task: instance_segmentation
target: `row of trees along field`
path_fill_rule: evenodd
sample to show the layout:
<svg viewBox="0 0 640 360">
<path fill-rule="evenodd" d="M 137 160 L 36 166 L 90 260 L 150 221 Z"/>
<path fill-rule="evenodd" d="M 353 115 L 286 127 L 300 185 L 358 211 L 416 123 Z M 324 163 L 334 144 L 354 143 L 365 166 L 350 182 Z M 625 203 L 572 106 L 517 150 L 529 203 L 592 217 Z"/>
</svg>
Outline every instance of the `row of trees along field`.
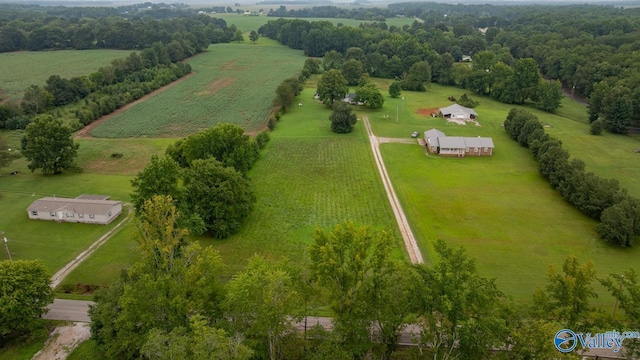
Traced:
<svg viewBox="0 0 640 360">
<path fill-rule="evenodd" d="M 504 124 L 505 129 L 512 139 L 517 141 L 523 146 L 530 148 L 533 155 L 538 162 L 539 173 L 546 178 L 552 186 L 558 190 L 566 200 L 586 215 L 600 221 L 596 229 L 601 238 L 611 243 L 625 247 L 633 245 L 634 239 L 640 232 L 640 200 L 629 196 L 626 191 L 620 188 L 617 180 L 601 178 L 593 173 L 585 171 L 585 164 L 579 159 L 570 159 L 570 153 L 562 148 L 562 142 L 546 134 L 542 125 L 536 116 L 525 110 L 514 108 L 509 113 Z"/>
<path fill-rule="evenodd" d="M 48 78 L 44 87 L 33 85 L 26 89 L 21 102 L 7 101 L 0 105 L 0 129 L 24 129 L 38 114 L 47 113 L 58 116 L 62 107 L 78 120 L 69 122 L 75 131 L 103 115 L 108 114 L 130 102 L 189 73 L 191 69 L 189 65 L 180 61 L 206 49 L 210 43 L 231 41 L 237 36 L 232 28 L 228 28 L 223 20 L 218 20 L 205 16 L 178 19 L 141 21 L 136 25 L 124 19 L 85 19 L 94 22 L 90 27 L 94 30 L 100 28 L 98 22 L 114 25 L 110 31 L 117 33 L 119 28 L 116 23 L 126 24 L 130 37 L 134 38 L 139 42 L 125 45 L 110 43 L 108 47 L 139 48 L 143 50 L 129 54 L 127 58 L 114 60 L 110 66 L 102 67 L 92 74 L 68 79 L 53 74 Z M 59 46 L 40 38 L 39 43 L 45 48 L 64 48 L 68 46 Z M 155 37 L 146 40 L 137 35 L 141 32 L 153 33 Z M 77 22 L 67 20 L 68 30 L 77 26 Z M 210 35 L 206 29 L 218 30 Z M 115 34 L 116 38 L 123 39 L 120 35 Z M 93 44 L 98 40 L 92 39 Z"/>
<path fill-rule="evenodd" d="M 431 67 L 432 80 L 443 84 L 454 85 L 487 94 L 507 103 L 520 103 L 523 96 L 539 104 L 542 109 L 553 111 L 559 86 L 551 82 L 537 92 L 531 93 L 531 83 L 519 84 L 517 80 L 526 81 L 532 78 L 518 78 L 520 69 L 515 67 L 518 60 L 533 59 L 533 65 L 547 78 L 558 80 L 567 87 L 589 99 L 591 122 L 602 117 L 608 130 L 615 132 L 626 132 L 629 125 L 640 118 L 640 74 L 636 50 L 640 44 L 639 9 L 584 5 L 562 6 L 518 6 L 458 5 L 427 3 L 399 3 L 388 6 L 392 13 L 417 17 L 423 21 L 399 28 L 380 23 L 363 24 L 359 27 L 335 26 L 329 22 L 309 22 L 299 19 L 281 19 L 270 22 L 261 28 L 261 33 L 293 48 L 304 50 L 307 55 L 320 57 L 333 49 L 347 58 L 355 57 L 346 51 L 354 47 L 363 51 L 355 58 L 362 62 L 366 72 L 375 77 L 402 78 L 416 61 L 426 61 Z M 462 60 L 465 55 L 473 57 L 473 62 L 479 61 L 481 65 L 470 67 L 452 66 L 453 62 Z M 618 99 L 619 106 L 604 106 L 613 98 Z M 521 67 L 527 68 L 528 63 L 522 63 Z M 522 88 L 519 94 L 514 88 Z"/>
</svg>

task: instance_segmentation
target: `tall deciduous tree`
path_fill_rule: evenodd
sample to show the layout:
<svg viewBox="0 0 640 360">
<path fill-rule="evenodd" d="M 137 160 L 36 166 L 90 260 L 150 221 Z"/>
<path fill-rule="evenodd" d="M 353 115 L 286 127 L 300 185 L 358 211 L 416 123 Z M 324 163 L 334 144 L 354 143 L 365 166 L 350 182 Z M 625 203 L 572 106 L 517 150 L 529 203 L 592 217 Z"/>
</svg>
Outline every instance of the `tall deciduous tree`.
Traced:
<svg viewBox="0 0 640 360">
<path fill-rule="evenodd" d="M 302 301 L 301 296 L 297 291 L 294 279 L 283 266 L 271 264 L 263 258 L 256 255 L 249 262 L 246 269 L 235 277 L 229 282 L 226 303 L 235 324 L 241 330 L 246 331 L 249 335 L 263 339 L 267 346 L 269 358 L 273 360 L 286 358 L 283 347 L 283 339 L 294 330 L 292 322 L 301 318 L 300 310 Z"/>
<path fill-rule="evenodd" d="M 640 200 L 627 196 L 624 200 L 605 209 L 600 216 L 600 223 L 596 226 L 596 230 L 600 237 L 606 241 L 620 246 L 627 247 L 633 246 L 635 236 L 640 235 Z"/>
<path fill-rule="evenodd" d="M 311 272 L 314 279 L 328 290 L 330 307 L 334 314 L 334 330 L 345 349 L 349 349 L 356 355 L 361 355 L 371 348 L 370 333 L 373 327 L 378 331 L 385 346 L 384 354 L 389 354 L 394 350 L 394 338 L 403 325 L 403 318 L 409 301 L 402 296 L 409 294 L 404 280 L 396 283 L 403 275 L 389 257 L 390 250 L 394 239 L 384 231 L 377 232 L 365 227 L 359 227 L 349 222 L 337 226 L 328 234 L 320 229 L 316 229 L 314 241 L 309 250 L 311 261 Z"/>
<path fill-rule="evenodd" d="M 358 60 L 354 59 L 349 59 L 342 64 L 341 70 L 342 76 L 346 79 L 349 86 L 354 86 L 358 84 L 358 82 L 362 76 L 364 71 L 362 62 Z"/>
<path fill-rule="evenodd" d="M 0 264 L 0 342 L 4 344 L 8 340 L 17 336 L 27 334 L 37 328 L 42 322 L 41 316 L 47 312 L 46 306 L 54 301 L 53 291 L 50 286 L 50 276 L 41 260 L 2 260 Z"/>
<path fill-rule="evenodd" d="M 331 107 L 335 101 L 340 101 L 345 98 L 348 91 L 347 81 L 339 70 L 332 69 L 325 72 L 318 83 L 317 93 L 321 101 L 327 106 Z"/>
<path fill-rule="evenodd" d="M 64 125 L 60 119 L 55 119 L 48 115 L 44 116 L 39 116 L 25 128 L 25 133 L 22 143 L 23 155 L 30 162 L 28 166 L 32 172 L 41 168 L 44 174 L 57 174 L 62 172 L 63 170 L 75 167 L 75 159 L 77 155 L 78 144 L 73 141 L 72 135 L 72 131 L 68 126 Z"/>
<path fill-rule="evenodd" d="M 598 297 L 594 289 L 592 283 L 595 278 L 595 272 L 592 262 L 580 263 L 575 256 L 568 256 L 564 261 L 561 272 L 557 271 L 554 266 L 550 266 L 547 276 L 547 285 L 544 290 L 538 289 L 534 296 L 534 304 L 540 318 L 547 318 L 559 320 L 574 331 L 588 330 L 588 322 L 591 318 L 595 309 L 589 300 Z"/>
<path fill-rule="evenodd" d="M 356 88 L 356 97 L 357 101 L 361 102 L 373 109 L 381 109 L 384 103 L 384 98 L 380 91 L 376 88 L 374 84 L 367 83 L 363 85 Z"/>
<path fill-rule="evenodd" d="M 463 249 L 450 249 L 441 239 L 435 243 L 435 250 L 441 259 L 432 267 L 421 265 L 416 268 L 420 278 L 418 293 L 421 297 L 420 320 L 422 327 L 419 346 L 428 346 L 434 358 L 443 359 L 476 359 L 485 358 L 494 346 L 502 345 L 505 338 L 506 329 L 501 311 L 504 296 L 497 288 L 494 281 L 480 276 L 477 271 L 474 260 L 468 258 Z"/>
<path fill-rule="evenodd" d="M 168 156 L 159 157 L 156 155 L 152 155 L 151 160 L 145 167 L 131 182 L 134 189 L 130 196 L 133 204 L 136 209 L 140 211 L 145 201 L 149 200 L 155 195 L 168 195 L 175 201 L 179 201 L 182 197 L 181 190 L 179 186 L 182 173 L 182 170 L 176 161 Z"/>
<path fill-rule="evenodd" d="M 257 159 L 258 153 L 258 148 L 253 139 L 249 136 L 244 134 L 244 130 L 239 126 L 227 123 L 221 123 L 207 130 L 190 136 L 167 149 L 167 155 L 171 156 L 174 160 L 184 167 L 188 167 L 194 160 L 212 157 L 219 161 L 225 166 L 231 166 L 244 175 L 250 169 Z"/>
<path fill-rule="evenodd" d="M 350 105 L 342 101 L 339 101 L 333 104 L 333 111 L 330 116 L 331 124 L 331 130 L 336 133 L 348 133 L 352 131 L 354 125 L 356 124 L 357 120 L 356 114 L 351 109 Z"/>
<path fill-rule="evenodd" d="M 395 81 L 391 83 L 389 87 L 389 96 L 391 96 L 393 98 L 398 98 L 401 94 L 401 89 L 402 91 L 401 85 L 399 81 Z"/>
<path fill-rule="evenodd" d="M 30 114 L 38 114 L 43 112 L 47 110 L 53 106 L 54 98 L 52 94 L 46 90 L 36 85 L 31 86 L 25 90 L 21 104 L 21 106 L 25 113 Z"/>
<path fill-rule="evenodd" d="M 412 65 L 402 83 L 402 88 L 406 90 L 425 91 L 425 83 L 430 83 L 431 79 L 431 66 L 425 61 L 420 61 Z"/>
<path fill-rule="evenodd" d="M 536 103 L 537 108 L 547 112 L 552 112 L 559 108 L 563 97 L 562 84 L 557 80 L 553 81 L 541 81 L 538 86 L 532 98 Z"/>
<path fill-rule="evenodd" d="M 250 41 L 254 44 L 256 43 L 260 36 L 261 35 L 254 30 L 252 30 L 249 35 L 249 37 Z"/>
<path fill-rule="evenodd" d="M 226 167 L 220 162 L 212 158 L 204 160 L 194 160 L 185 173 L 185 201 L 191 213 L 196 214 L 202 219 L 207 230 L 216 238 L 225 238 L 239 230 L 243 220 L 252 210 L 256 199 L 248 180 L 232 167 Z"/>
<path fill-rule="evenodd" d="M 633 103 L 631 99 L 631 91 L 629 88 L 622 86 L 616 86 L 609 91 L 602 101 L 602 106 L 603 124 L 606 129 L 612 132 L 621 134 L 626 133 L 629 125 L 630 125 L 633 113 Z"/>
</svg>

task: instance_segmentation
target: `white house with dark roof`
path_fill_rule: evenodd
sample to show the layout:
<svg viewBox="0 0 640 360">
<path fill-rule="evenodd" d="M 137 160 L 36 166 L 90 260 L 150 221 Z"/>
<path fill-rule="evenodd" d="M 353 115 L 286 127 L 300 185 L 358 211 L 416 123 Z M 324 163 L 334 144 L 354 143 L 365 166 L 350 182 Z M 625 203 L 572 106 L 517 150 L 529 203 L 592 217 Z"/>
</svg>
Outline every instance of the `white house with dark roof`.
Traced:
<svg viewBox="0 0 640 360">
<path fill-rule="evenodd" d="M 478 115 L 473 109 L 464 107 L 458 104 L 454 104 L 447 107 L 439 109 L 440 114 L 443 118 L 448 119 L 471 120 L 476 120 Z"/>
<path fill-rule="evenodd" d="M 114 201 L 108 200 L 109 196 L 103 195 L 81 195 L 75 198 L 46 197 L 34 201 L 27 209 L 28 215 L 30 219 L 39 220 L 48 220 L 62 222 L 76 222 L 96 224 L 108 224 L 122 213 L 122 203 L 119 201 Z"/>
<path fill-rule="evenodd" d="M 443 156 L 455 157 L 476 156 L 492 156 L 494 147 L 492 138 L 474 137 L 448 137 L 442 132 L 436 129 L 432 129 L 424 132 L 424 136 L 425 144 L 430 153 L 434 153 Z"/>
</svg>

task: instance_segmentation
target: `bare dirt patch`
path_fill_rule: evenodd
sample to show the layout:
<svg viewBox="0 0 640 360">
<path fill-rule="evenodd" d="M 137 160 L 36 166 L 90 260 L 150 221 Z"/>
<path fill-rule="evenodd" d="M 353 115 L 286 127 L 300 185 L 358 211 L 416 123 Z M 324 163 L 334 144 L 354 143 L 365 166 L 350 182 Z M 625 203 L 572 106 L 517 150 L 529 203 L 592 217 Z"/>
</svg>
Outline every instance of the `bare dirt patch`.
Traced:
<svg viewBox="0 0 640 360">
<path fill-rule="evenodd" d="M 415 112 L 418 114 L 428 116 L 433 116 L 433 114 L 437 115 L 439 112 L 439 108 L 431 108 L 427 109 L 419 109 Z"/>
<path fill-rule="evenodd" d="M 65 360 L 71 352 L 81 343 L 90 338 L 90 328 L 88 323 L 83 323 L 77 322 L 72 325 L 56 327 L 51 333 L 42 350 L 35 354 L 32 360 Z"/>
<path fill-rule="evenodd" d="M 220 78 L 213 81 L 212 81 L 208 87 L 208 89 L 212 95 L 216 95 L 219 91 L 228 86 L 234 83 L 236 80 L 235 78 L 225 77 L 224 78 Z"/>
<path fill-rule="evenodd" d="M 103 116 L 97 119 L 76 132 L 74 136 L 76 138 L 93 138 L 90 132 L 103 122 L 113 117 L 126 111 L 133 106 L 146 100 L 174 86 L 195 74 L 196 73 L 192 71 L 192 72 L 173 82 L 155 90 L 144 96 L 135 101 L 128 104 L 119 109 L 118 109 L 111 113 Z"/>
<path fill-rule="evenodd" d="M 223 63 L 220 67 L 220 71 L 241 71 L 246 69 L 246 67 L 237 65 L 238 61 L 239 60 L 235 60 L 233 61 L 229 61 L 225 63 Z"/>
</svg>

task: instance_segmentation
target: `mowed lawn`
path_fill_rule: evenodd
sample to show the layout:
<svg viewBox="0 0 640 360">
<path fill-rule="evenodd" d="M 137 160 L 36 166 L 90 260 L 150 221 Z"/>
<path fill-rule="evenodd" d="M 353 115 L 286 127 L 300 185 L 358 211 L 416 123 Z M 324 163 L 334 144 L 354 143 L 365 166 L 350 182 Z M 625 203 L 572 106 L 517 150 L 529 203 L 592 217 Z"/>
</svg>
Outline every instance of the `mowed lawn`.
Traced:
<svg viewBox="0 0 640 360">
<path fill-rule="evenodd" d="M 417 114 L 417 110 L 450 105 L 446 97 L 462 95 L 461 89 L 433 86 L 425 93 L 403 92 L 404 98 L 388 100 L 383 110 L 366 112 L 372 121 L 375 135 L 393 137 L 408 137 L 412 131 L 424 131 L 434 127 L 452 136 L 491 136 L 496 147 L 494 156 L 489 158 L 442 158 L 432 155 L 426 155 L 423 148 L 410 144 L 382 144 L 381 150 L 392 180 L 425 256 L 434 261 L 433 242 L 439 238 L 454 246 L 464 246 L 471 257 L 475 258 L 481 274 L 496 279 L 501 289 L 518 300 L 530 301 L 535 288 L 544 286 L 548 265 L 560 268 L 567 255 L 576 255 L 580 261 L 593 261 L 600 276 L 638 266 L 639 248 L 626 249 L 610 246 L 599 240 L 594 230 L 596 222 L 584 216 L 563 200 L 538 173 L 537 166 L 529 151 L 510 139 L 500 125 L 511 107 L 471 95 L 482 103 L 476 108 L 481 126 L 448 124 L 442 119 Z M 546 123 L 557 122 L 550 129 L 589 126 L 576 121 L 535 112 Z M 601 287 L 597 286 L 601 296 L 597 302 L 608 307 L 614 301 Z M 396 121 L 396 104 L 399 116 Z M 591 164 L 586 160 L 588 169 Z"/>
<path fill-rule="evenodd" d="M 210 243 L 221 252 L 229 274 L 241 270 L 252 255 L 259 254 L 272 259 L 287 258 L 296 263 L 301 263 L 306 255 L 306 246 L 313 242 L 314 229 L 317 225 L 328 232 L 337 224 L 350 220 L 357 224 L 390 231 L 397 239 L 394 253 L 396 257 L 406 258 L 401 239 L 373 159 L 363 124 L 359 122 L 351 134 L 335 134 L 330 131 L 329 110 L 313 100 L 314 89 L 306 89 L 297 100 L 303 104 L 286 114 L 271 134 L 271 139 L 250 174 L 257 197 L 256 207 L 239 233 L 225 240 L 203 240 L 203 243 Z"/>
<path fill-rule="evenodd" d="M 221 122 L 227 122 L 242 126 L 247 132 L 255 133 L 265 127 L 267 117 L 272 111 L 272 102 L 277 87 L 285 78 L 297 76 L 301 70 L 305 59 L 301 51 L 291 50 L 268 39 L 260 39 L 259 44 L 243 43 L 211 45 L 207 52 L 198 55 L 189 60 L 195 74 L 169 88 L 98 125 L 91 133 L 93 136 L 111 138 L 136 137 L 180 137 L 212 127 Z"/>
<path fill-rule="evenodd" d="M 113 60 L 127 57 L 132 51 L 128 50 L 61 50 L 59 51 L 25 51 L 5 53 L 0 53 L 0 98 L 6 97 L 16 100 L 21 99 L 25 89 L 32 85 L 44 86 L 51 75 L 58 75 L 64 78 L 87 76 L 101 67 L 110 65 Z"/>
</svg>

